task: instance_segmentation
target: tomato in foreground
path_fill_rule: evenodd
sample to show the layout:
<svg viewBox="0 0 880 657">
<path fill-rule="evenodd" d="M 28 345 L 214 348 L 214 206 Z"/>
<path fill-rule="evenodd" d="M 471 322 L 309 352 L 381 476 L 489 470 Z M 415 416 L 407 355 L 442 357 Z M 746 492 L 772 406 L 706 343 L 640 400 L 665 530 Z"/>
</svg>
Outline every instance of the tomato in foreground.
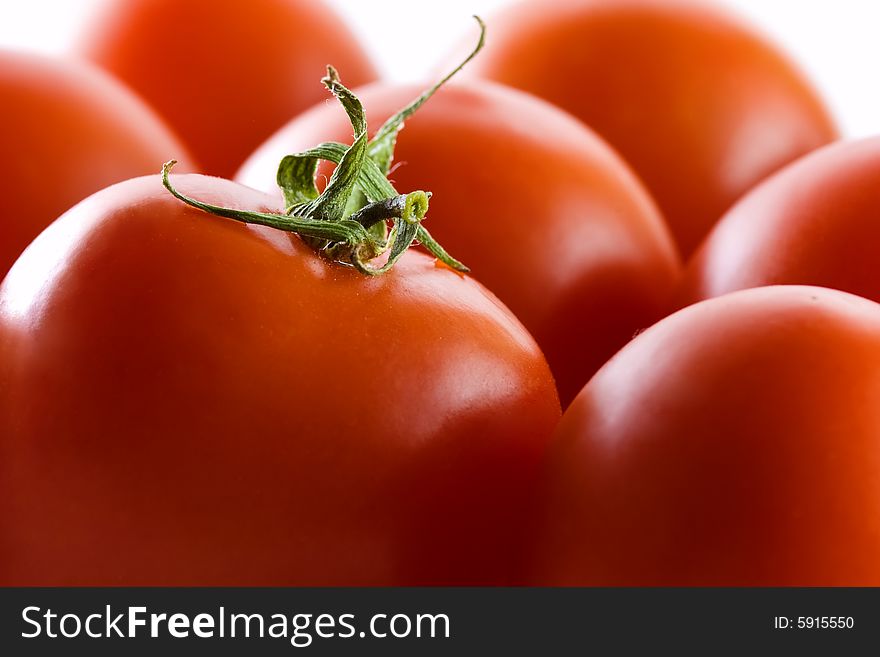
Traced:
<svg viewBox="0 0 880 657">
<path fill-rule="evenodd" d="M 188 160 L 186 151 L 160 119 L 129 91 L 105 74 L 87 65 L 61 61 L 30 54 L 0 50 L 0 140 L 4 153 L 0 161 L 0 280 L 4 276 L 20 253 L 46 226 L 74 204 L 102 188 L 125 179 L 155 171 L 158 164 L 173 157 Z"/>
<path fill-rule="evenodd" d="M 554 437 L 547 466 L 546 522 L 536 562 L 536 583 L 556 585 L 724 585 L 877 586 L 880 582 L 880 368 L 880 306 L 869 300 L 825 288 L 777 286 L 738 292 L 691 306 L 659 322 L 630 343 L 597 374 L 568 409 Z"/>
<path fill-rule="evenodd" d="M 748 194 L 725 215 L 689 263 L 679 294 L 682 304 L 744 288 L 775 284 L 812 284 L 844 290 L 876 301 L 880 301 L 880 170 L 880 137 L 851 142 L 842 142 L 825 147 L 788 166 Z"/>
<path fill-rule="evenodd" d="M 320 0 L 249 0 L 242 2 L 207 0 L 113 0 L 95 17 L 81 37 L 77 52 L 118 76 L 140 94 L 164 116 L 204 166 L 203 172 L 228 178 L 254 148 L 292 117 L 326 97 L 318 79 L 328 63 L 343 69 L 350 84 L 363 84 L 376 78 L 376 71 L 357 41 L 332 10 Z"/>
<path fill-rule="evenodd" d="M 488 82 L 447 85 L 408 119 L 398 138 L 390 178 L 402 189 L 424 189 L 433 192 L 429 223 L 432 233 L 472 270 L 473 275 L 502 299 L 537 339 L 553 370 L 563 404 L 567 404 L 595 371 L 638 330 L 651 324 L 666 312 L 680 264 L 671 239 L 650 197 L 620 158 L 600 139 L 569 115 L 532 96 Z M 351 128 L 342 109 L 323 103 L 295 119 L 257 150 L 236 175 L 240 182 L 267 191 L 275 190 L 275 172 L 279 158 L 325 140 L 351 141 Z M 375 84 L 356 90 L 374 126 L 421 93 L 421 87 Z"/>
<path fill-rule="evenodd" d="M 737 18 L 707 3 L 684 0 L 563 0 L 549 4 L 533 0 L 505 9 L 488 21 L 490 37 L 485 51 L 467 71 L 534 93 L 575 114 L 603 137 L 632 165 L 658 203 L 684 256 L 688 256 L 729 206 L 756 183 L 785 164 L 836 138 L 837 133 L 829 114 L 811 86 L 783 54 Z"/>
<path fill-rule="evenodd" d="M 0 289 L 0 577 L 2 585 L 277 585 L 505 583 L 515 581 L 535 469 L 560 413 L 551 375 L 537 345 L 511 313 L 479 284 L 420 253 L 406 253 L 391 272 L 373 277 L 319 257 L 296 236 L 260 226 L 243 225 L 190 208 L 168 194 L 156 176 L 117 184 L 80 203 L 41 235 L 16 264 Z M 217 177 L 174 176 L 177 188 L 198 199 L 226 207 L 278 211 L 276 199 Z"/>
</svg>

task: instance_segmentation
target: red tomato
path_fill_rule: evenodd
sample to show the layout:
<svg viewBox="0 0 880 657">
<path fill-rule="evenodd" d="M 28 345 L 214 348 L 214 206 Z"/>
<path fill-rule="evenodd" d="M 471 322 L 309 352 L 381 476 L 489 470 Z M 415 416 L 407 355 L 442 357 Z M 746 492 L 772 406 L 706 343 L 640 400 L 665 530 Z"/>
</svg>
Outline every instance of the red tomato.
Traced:
<svg viewBox="0 0 880 657">
<path fill-rule="evenodd" d="M 880 277 L 878 271 L 880 250 L 880 137 L 861 141 L 831 145 L 801 159 L 770 178 L 741 200 L 718 224 L 690 263 L 680 293 L 681 300 L 685 303 L 739 289 L 781 283 L 812 284 L 842 289 L 880 302 Z"/>
<path fill-rule="evenodd" d="M 293 116 L 327 96 L 319 80 L 328 63 L 342 68 L 351 84 L 364 84 L 377 75 L 358 43 L 336 15 L 320 0 L 250 0 L 243 2 L 208 0 L 115 0 L 88 27 L 79 47 L 80 53 L 118 76 L 148 100 L 173 126 L 205 167 L 204 172 L 229 177 L 252 149 Z"/>
<path fill-rule="evenodd" d="M 186 151 L 157 117 L 131 93 L 106 75 L 90 67 L 27 54 L 0 51 L 0 139 L 4 152 L 0 163 L 0 280 L 4 276 L 21 251 L 52 221 L 74 204 L 101 188 L 128 178 L 158 171 L 163 162 L 173 157 L 187 159 Z"/>
<path fill-rule="evenodd" d="M 552 367 L 563 403 L 568 403 L 595 370 L 638 331 L 664 314 L 680 266 L 672 241 L 649 196 L 615 153 L 580 123 L 550 105 L 520 92 L 486 83 L 445 86 L 409 120 L 399 136 L 392 178 L 400 189 L 424 189 L 434 192 L 426 225 L 451 253 L 471 267 L 474 276 L 499 296 L 535 336 Z M 336 105 L 322 104 L 295 119 L 261 147 L 236 175 L 240 182 L 267 191 L 275 189 L 275 170 L 281 157 L 325 140 L 351 141 L 351 129 L 345 114 Z M 371 85 L 358 91 L 372 125 L 378 125 L 422 91 L 418 86 Z"/>
<path fill-rule="evenodd" d="M 657 323 L 616 355 L 590 382 L 567 411 L 555 435 L 547 468 L 546 529 L 536 561 L 537 581 L 543 584 L 636 585 L 879 585 L 880 581 L 880 374 L 880 306 L 855 296 L 823 288 L 778 286 L 738 292 L 689 307 Z"/>
<path fill-rule="evenodd" d="M 114 185 L 79 204 L 40 236 L 11 270 L 0 290 L 0 584 L 279 585 L 497 583 L 512 581 L 535 470 L 560 413 L 551 375 L 537 345 L 509 311 L 477 283 L 418 253 L 407 254 L 389 274 L 367 278 L 352 268 L 322 260 L 290 234 L 210 216 L 173 199 L 154 176 Z M 279 211 L 273 198 L 228 181 L 193 175 L 176 177 L 175 184 L 191 196 L 226 207 Z"/>
<path fill-rule="evenodd" d="M 761 179 L 797 157 L 836 138 L 837 132 L 824 106 L 803 76 L 775 47 L 730 14 L 704 3 L 661 0 L 562 0 L 549 4 L 535 0 L 506 9 L 489 22 L 487 48 L 467 71 L 538 94 L 575 114 L 611 143 L 635 169 L 657 201 L 684 256 L 690 254 L 717 219 L 740 196 Z"/>
</svg>

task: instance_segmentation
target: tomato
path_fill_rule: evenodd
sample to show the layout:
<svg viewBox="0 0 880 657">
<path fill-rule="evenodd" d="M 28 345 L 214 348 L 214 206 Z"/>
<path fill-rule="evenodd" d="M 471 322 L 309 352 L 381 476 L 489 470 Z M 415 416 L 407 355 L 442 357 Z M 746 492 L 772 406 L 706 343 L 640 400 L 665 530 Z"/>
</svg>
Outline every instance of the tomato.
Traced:
<svg viewBox="0 0 880 657">
<path fill-rule="evenodd" d="M 824 288 L 776 286 L 741 291 L 693 305 L 657 323 L 620 351 L 590 382 L 567 411 L 555 435 L 546 466 L 545 529 L 535 560 L 536 581 L 543 584 L 638 585 L 880 585 L 880 369 L 880 306 L 856 296 Z"/>
<path fill-rule="evenodd" d="M 443 88 L 408 121 L 399 137 L 391 177 L 400 188 L 433 191 L 428 221 L 432 233 L 514 312 L 536 338 L 552 367 L 563 404 L 571 400 L 590 375 L 637 331 L 664 315 L 680 266 L 672 241 L 650 198 L 622 160 L 601 140 L 570 116 L 534 97 L 484 81 L 479 84 L 454 84 Z M 344 113 L 337 107 L 322 103 L 294 120 L 259 148 L 237 174 L 237 181 L 267 191 L 274 189 L 276 164 L 282 155 L 299 151 L 319 141 L 351 141 L 351 129 Z M 376 84 L 357 90 L 373 126 L 381 122 L 422 91 L 418 86 Z"/>
<path fill-rule="evenodd" d="M 13 267 L 0 290 L 0 584 L 239 585 L 501 583 L 512 579 L 537 465 L 560 412 L 551 374 L 535 342 L 507 309 L 477 283 L 417 252 L 406 253 L 391 272 L 374 278 L 320 258 L 296 236 L 264 227 L 243 225 L 190 208 L 167 194 L 157 176 L 124 182 L 97 193 L 68 212 L 39 237 Z M 229 207 L 278 211 L 276 199 L 220 178 L 175 176 L 176 186 L 197 199 Z"/>
<path fill-rule="evenodd" d="M 880 227 L 876 221 L 880 204 L 880 137 L 853 142 L 842 142 L 825 147 L 788 166 L 748 194 L 725 215 L 690 262 L 680 290 L 681 303 L 685 303 L 739 289 L 781 283 L 801 283 L 836 288 L 880 301 L 880 278 L 877 274 L 877 264 L 880 260 Z"/>
<path fill-rule="evenodd" d="M 88 66 L 9 51 L 0 51 L 0 136 L 5 155 L 0 161 L 0 279 L 22 251 L 51 221 L 71 206 L 107 185 L 132 177 L 158 171 L 162 163 L 171 158 L 188 159 L 186 151 L 157 116 L 132 94 L 105 74 Z"/>
<path fill-rule="evenodd" d="M 250 0 L 246 2 L 218 2 L 214 0 L 114 0 L 95 17 L 82 36 L 77 52 L 117 75 L 153 105 L 177 131 L 210 174 L 228 177 L 255 147 L 289 119 L 327 96 L 318 81 L 328 63 L 342 68 L 351 84 L 363 84 L 376 78 L 376 71 L 351 33 L 325 4 L 317 0 Z"/>
<path fill-rule="evenodd" d="M 551 5 L 535 1 L 518 4 L 490 19 L 487 48 L 465 73 L 482 76 L 532 92 L 572 112 L 610 142 L 636 170 L 660 206 L 683 255 L 688 256 L 722 214 L 740 195 L 781 166 L 837 137 L 836 128 L 815 91 L 783 54 L 735 17 L 705 3 L 649 0 L 562 0 Z"/>
</svg>

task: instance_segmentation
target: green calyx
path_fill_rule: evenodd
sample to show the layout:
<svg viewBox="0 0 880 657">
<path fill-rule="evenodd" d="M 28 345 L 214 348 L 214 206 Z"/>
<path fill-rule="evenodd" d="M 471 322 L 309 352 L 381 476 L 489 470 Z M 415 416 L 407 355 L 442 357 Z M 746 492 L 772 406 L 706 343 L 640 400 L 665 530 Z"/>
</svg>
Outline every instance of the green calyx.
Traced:
<svg viewBox="0 0 880 657">
<path fill-rule="evenodd" d="M 388 272 L 411 245 L 419 243 L 439 260 L 457 271 L 468 272 L 468 268 L 447 253 L 422 225 L 429 206 L 430 192 L 420 191 L 400 195 L 386 176 L 391 166 L 398 133 L 408 118 L 483 48 L 486 27 L 481 19 L 475 16 L 480 28 L 479 42 L 469 56 L 445 77 L 384 123 L 372 139 L 368 139 L 366 117 L 360 100 L 342 84 L 336 71 L 330 66 L 322 82 L 344 107 L 352 126 L 355 139 L 350 146 L 334 142 L 323 143 L 305 152 L 285 156 L 278 167 L 277 180 L 285 201 L 285 213 L 276 214 L 226 208 L 202 202 L 182 194 L 170 182 L 170 172 L 176 161 L 167 162 L 162 168 L 162 182 L 169 192 L 184 203 L 215 215 L 246 223 L 263 225 L 297 234 L 314 250 L 328 259 L 349 264 L 368 276 Z M 336 166 L 324 191 L 319 193 L 314 180 L 320 160 L 332 161 Z M 385 256 L 384 264 L 374 265 L 372 261 Z"/>
</svg>

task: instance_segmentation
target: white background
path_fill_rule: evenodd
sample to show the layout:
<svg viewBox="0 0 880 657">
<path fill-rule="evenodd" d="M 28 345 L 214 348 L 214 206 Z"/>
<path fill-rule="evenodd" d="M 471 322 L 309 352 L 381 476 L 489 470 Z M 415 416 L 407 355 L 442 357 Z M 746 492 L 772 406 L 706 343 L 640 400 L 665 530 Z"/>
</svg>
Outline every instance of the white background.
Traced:
<svg viewBox="0 0 880 657">
<path fill-rule="evenodd" d="M 880 135 L 880 35 L 880 3 L 876 0 L 714 0 L 751 18 L 756 25 L 785 48 L 807 72 L 824 95 L 848 136 Z M 510 4 L 512 0 L 328 0 L 359 34 L 386 77 L 396 80 L 412 80 L 424 77 L 456 41 L 473 28 L 471 14 L 490 16 L 493 9 Z M 62 53 L 69 47 L 78 25 L 102 0 L 0 0 L 0 47 L 24 48 L 51 53 Z M 215 0 L 220 2 L 240 2 L 246 6 L 248 0 Z"/>
</svg>

